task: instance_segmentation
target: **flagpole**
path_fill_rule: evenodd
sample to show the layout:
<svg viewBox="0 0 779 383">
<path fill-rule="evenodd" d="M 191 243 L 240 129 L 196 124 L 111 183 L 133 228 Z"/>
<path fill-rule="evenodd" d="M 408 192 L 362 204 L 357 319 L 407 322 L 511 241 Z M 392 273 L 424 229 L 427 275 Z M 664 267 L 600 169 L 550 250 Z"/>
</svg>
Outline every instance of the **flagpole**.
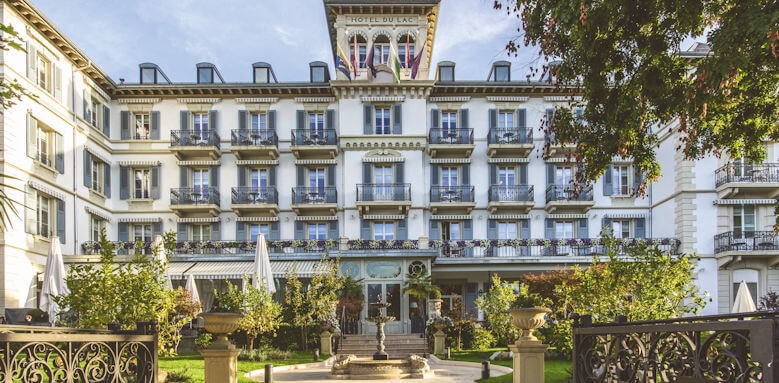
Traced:
<svg viewBox="0 0 779 383">
<path fill-rule="evenodd" d="M 406 72 L 406 76 L 409 77 L 410 63 L 410 46 L 409 42 L 410 36 L 410 32 L 407 31 L 407 36 L 405 54 L 405 61 L 406 65 L 405 66 Z"/>
</svg>

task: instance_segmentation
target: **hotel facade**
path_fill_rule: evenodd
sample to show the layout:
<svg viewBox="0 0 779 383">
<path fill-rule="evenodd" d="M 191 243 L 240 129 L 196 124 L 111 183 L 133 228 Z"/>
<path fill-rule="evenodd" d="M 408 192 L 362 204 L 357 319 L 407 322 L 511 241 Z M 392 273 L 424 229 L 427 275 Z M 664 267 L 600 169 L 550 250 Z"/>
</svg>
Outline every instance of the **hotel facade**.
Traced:
<svg viewBox="0 0 779 383">
<path fill-rule="evenodd" d="M 446 306 L 455 294 L 462 295 L 467 311 L 474 312 L 474 299 L 489 288 L 489 276 L 497 272 L 503 279 L 591 262 L 593 254 L 603 254 L 599 233 L 608 228 L 628 246 L 635 241 L 650 241 L 672 251 L 697 252 L 696 283 L 713 297 L 704 314 L 729 313 L 735 294 L 734 284 L 746 279 L 756 298 L 779 288 L 779 243 L 771 234 L 779 185 L 776 144 L 766 141 L 768 164 L 713 157 L 689 162 L 678 153 L 674 125 L 657 127 L 663 178 L 650 185 L 647 197 L 632 197 L 637 176 L 629 159 L 616 158 L 604 176 L 576 195 L 569 189 L 576 164 L 568 161 L 569 146 L 552 143 L 549 159 L 541 155 L 547 139 L 541 122 L 558 107 L 569 108 L 570 95 L 542 80 L 512 79 L 509 61 L 494 62 L 485 81 L 457 81 L 455 62 L 441 62 L 430 68 L 440 0 L 323 0 L 335 63 L 340 47 L 359 63 L 349 76 L 323 62 L 311 62 L 307 81 L 279 81 L 267 62 L 247 63 L 252 83 L 226 83 L 216 66 L 202 62 L 193 67 L 194 82 L 173 83 L 155 63 L 140 63 L 138 82 L 114 82 L 28 0 L 2 1 L 2 23 L 16 28 L 27 48 L 0 52 L 4 79 L 18 82 L 38 99 L 25 98 L 0 116 L 1 163 L 7 194 L 20 210 L 0 242 L 0 308 L 36 307 L 50 240 L 59 237 L 67 264 L 97 261 L 95 242 L 104 228 L 110 241 L 149 242 L 158 234 L 175 231 L 178 244 L 168 272 L 176 283 L 193 273 L 206 307 L 226 278 L 237 282 L 251 270 L 257 233 L 264 233 L 269 242 L 275 282 L 282 286 L 284 274 L 293 261 L 301 278 L 310 278 L 321 255 L 340 259 L 340 272 L 363 280 L 367 301 L 389 296 L 396 321 L 387 325 L 388 333 L 410 332 L 417 306 L 400 292 L 407 273 L 426 268 L 443 288 Z M 387 63 L 392 56 L 400 58 L 399 82 Z M 411 63 L 420 53 L 417 77 L 411 78 Z M 372 50 L 376 74 L 363 62 Z M 692 57 L 707 53 L 700 44 L 687 53 Z M 119 251 L 122 255 L 145 250 L 130 247 Z"/>
</svg>

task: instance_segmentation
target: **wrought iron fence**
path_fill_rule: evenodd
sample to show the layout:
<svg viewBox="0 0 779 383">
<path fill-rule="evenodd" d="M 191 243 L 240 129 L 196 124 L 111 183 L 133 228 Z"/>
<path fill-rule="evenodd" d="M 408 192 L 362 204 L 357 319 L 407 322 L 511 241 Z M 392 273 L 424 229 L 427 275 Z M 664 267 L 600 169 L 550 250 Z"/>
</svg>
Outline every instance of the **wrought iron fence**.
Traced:
<svg viewBox="0 0 779 383">
<path fill-rule="evenodd" d="M 333 187 L 296 187 L 292 189 L 292 204 L 322 204 L 326 203 L 328 204 L 337 203 L 337 188 Z"/>
<path fill-rule="evenodd" d="M 292 145 L 295 146 L 329 145 L 337 145 L 337 135 L 335 129 L 294 129 L 292 132 Z"/>
<path fill-rule="evenodd" d="M 429 139 L 429 144 L 442 144 L 446 145 L 451 144 L 473 144 L 473 129 L 463 128 L 456 129 L 434 128 L 430 128 Z"/>
<path fill-rule="evenodd" d="M 178 188 L 172 188 L 170 192 L 171 204 L 174 205 L 195 205 L 210 204 L 219 205 L 220 199 L 220 195 L 219 188 L 211 186 L 211 187 Z"/>
<path fill-rule="evenodd" d="M 772 250 L 779 250 L 779 237 L 776 233 L 769 231 L 731 231 L 715 235 L 714 239 L 715 245 L 715 254 L 727 251 L 749 251 Z"/>
<path fill-rule="evenodd" d="M 605 382 L 722 382 L 735 383 L 758 382 L 775 382 L 779 377 L 774 370 L 779 350 L 778 312 L 758 313 L 695 317 L 643 322 L 618 322 L 607 324 L 592 324 L 589 316 L 575 317 L 573 333 L 573 378 L 574 383 Z"/>
<path fill-rule="evenodd" d="M 534 202 L 534 185 L 491 185 L 489 189 L 489 202 Z"/>
<path fill-rule="evenodd" d="M 729 183 L 779 183 L 779 163 L 750 164 L 730 163 L 720 168 L 715 171 L 716 185 L 718 187 L 724 184 Z"/>
<path fill-rule="evenodd" d="M 380 184 L 357 184 L 357 201 L 360 202 L 387 201 L 411 201 L 410 188 L 410 184 L 404 183 Z"/>
<path fill-rule="evenodd" d="M 525 127 L 513 127 L 511 128 L 494 128 L 490 129 L 488 139 L 488 144 L 533 144 L 533 128 Z"/>
<path fill-rule="evenodd" d="M 593 189 L 592 185 L 588 185 L 584 186 L 577 192 L 573 186 L 567 184 L 563 185 L 557 184 L 552 184 L 547 186 L 546 191 L 546 202 L 565 201 L 593 201 Z"/>
<path fill-rule="evenodd" d="M 231 146 L 277 146 L 278 142 L 277 132 L 273 129 L 257 129 L 253 130 L 235 129 L 231 131 Z"/>
<path fill-rule="evenodd" d="M 451 203 L 470 202 L 474 202 L 474 187 L 471 185 L 462 185 L 458 186 L 432 186 L 430 189 L 430 202 L 446 202 Z"/>
<path fill-rule="evenodd" d="M 232 204 L 278 204 L 278 197 L 276 187 L 233 187 L 231 192 Z"/>
<path fill-rule="evenodd" d="M 136 330 L 126 331 L 114 329 L 108 331 L 62 328 L 4 325 L 0 325 L 0 382 L 72 382 L 157 383 L 157 332 L 156 321 L 138 322 Z"/>
<path fill-rule="evenodd" d="M 171 133 L 171 146 L 215 146 L 218 150 L 220 147 L 220 136 L 216 131 L 210 130 L 203 131 L 181 130 L 173 130 Z"/>
</svg>

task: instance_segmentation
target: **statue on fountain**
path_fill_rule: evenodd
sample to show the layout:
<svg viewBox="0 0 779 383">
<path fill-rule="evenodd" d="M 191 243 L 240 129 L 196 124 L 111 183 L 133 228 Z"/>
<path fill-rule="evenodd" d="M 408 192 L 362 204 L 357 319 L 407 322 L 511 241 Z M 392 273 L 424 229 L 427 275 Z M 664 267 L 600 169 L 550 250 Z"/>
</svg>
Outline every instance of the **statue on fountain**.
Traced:
<svg viewBox="0 0 779 383">
<path fill-rule="evenodd" d="M 369 306 L 379 309 L 377 315 L 365 319 L 376 324 L 377 328 L 377 332 L 376 336 L 377 342 L 377 351 L 373 356 L 373 360 L 388 360 L 389 356 L 385 349 L 384 341 L 386 338 L 384 331 L 384 326 L 386 322 L 395 321 L 394 317 L 386 315 L 386 309 L 392 304 L 384 300 L 382 303 L 382 297 L 380 293 L 378 296 L 378 301 L 369 303 Z"/>
</svg>

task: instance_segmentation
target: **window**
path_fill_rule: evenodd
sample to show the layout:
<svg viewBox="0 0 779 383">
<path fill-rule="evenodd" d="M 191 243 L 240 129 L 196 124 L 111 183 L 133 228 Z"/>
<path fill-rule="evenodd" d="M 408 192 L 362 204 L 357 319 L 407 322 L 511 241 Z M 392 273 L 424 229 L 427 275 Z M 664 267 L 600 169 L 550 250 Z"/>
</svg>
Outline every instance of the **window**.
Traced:
<svg viewBox="0 0 779 383">
<path fill-rule="evenodd" d="M 205 224 L 194 224 L 190 226 L 191 238 L 192 241 L 207 241 L 211 240 L 211 229 L 212 225 L 209 223 Z"/>
<path fill-rule="evenodd" d="M 53 71 L 52 62 L 48 58 L 43 55 L 39 53 L 37 56 L 37 72 L 36 70 L 37 79 L 36 83 L 50 93 L 53 92 L 53 86 L 52 88 L 53 78 Z"/>
<path fill-rule="evenodd" d="M 36 211 L 37 215 L 37 229 L 36 234 L 47 238 L 51 236 L 50 228 L 53 226 L 51 210 L 52 211 L 52 207 L 53 199 L 45 195 L 39 194 L 37 197 Z"/>
<path fill-rule="evenodd" d="M 255 169 L 250 169 L 250 186 L 254 189 L 265 189 L 268 185 L 268 170 L 264 168 L 260 169 L 259 168 Z"/>
<path fill-rule="evenodd" d="M 53 166 L 55 156 L 54 139 L 54 133 L 39 124 L 37 135 L 38 137 L 37 145 L 38 161 L 43 164 L 49 166 Z"/>
<path fill-rule="evenodd" d="M 374 57 L 373 64 L 375 65 L 384 64 L 388 63 L 389 59 L 390 47 L 390 42 L 376 42 L 374 45 Z"/>
<path fill-rule="evenodd" d="M 307 226 L 307 239 L 323 240 L 327 239 L 327 223 L 309 223 Z"/>
<path fill-rule="evenodd" d="M 198 83 L 213 83 L 214 81 L 214 72 L 212 67 L 205 67 L 197 69 Z"/>
<path fill-rule="evenodd" d="M 631 175 L 630 166 L 626 165 L 614 165 L 612 174 L 613 190 L 614 195 L 625 196 L 630 194 L 631 192 L 629 185 L 631 185 Z"/>
<path fill-rule="evenodd" d="M 374 110 L 375 134 L 391 134 L 391 128 L 390 107 L 376 107 Z"/>
<path fill-rule="evenodd" d="M 738 239 L 745 238 L 750 238 L 754 237 L 756 226 L 755 205 L 733 205 L 733 216 L 732 220 L 733 230 L 733 237 Z"/>
<path fill-rule="evenodd" d="M 311 188 L 320 190 L 320 193 L 322 193 L 324 189 L 325 183 L 325 168 L 311 168 L 308 170 L 309 174 L 309 187 Z"/>
<path fill-rule="evenodd" d="M 132 237 L 134 242 L 151 243 L 152 239 L 152 224 L 148 223 L 140 223 L 132 225 Z"/>
<path fill-rule="evenodd" d="M 255 67 L 254 70 L 254 82 L 257 83 L 269 83 L 269 68 L 265 67 Z"/>
<path fill-rule="evenodd" d="M 393 192 L 392 188 L 393 180 L 393 166 L 389 165 L 378 165 L 374 167 L 374 183 L 376 184 L 374 198 L 378 201 L 391 201 L 393 197 Z"/>
<path fill-rule="evenodd" d="M 150 139 L 150 121 L 151 121 L 149 113 L 134 113 L 135 127 L 135 132 L 133 136 L 134 140 L 146 140 Z"/>
<path fill-rule="evenodd" d="M 142 67 L 140 71 L 140 76 L 141 84 L 157 84 L 157 72 L 155 68 L 151 67 Z"/>
<path fill-rule="evenodd" d="M 509 240 L 518 239 L 517 235 L 518 231 L 517 226 L 517 222 L 510 221 L 508 222 L 500 221 L 502 222 L 498 222 L 498 239 L 505 240 Z"/>
<path fill-rule="evenodd" d="M 327 68 L 322 66 L 311 66 L 310 70 L 311 76 L 311 82 L 314 83 L 323 83 L 327 81 L 327 76 L 326 72 Z"/>
<path fill-rule="evenodd" d="M 458 179 L 458 167 L 445 166 L 441 168 L 441 186 L 446 187 L 454 187 L 459 186 Z"/>
<path fill-rule="evenodd" d="M 516 177 L 517 171 L 516 167 L 510 166 L 499 167 L 498 175 L 498 179 L 499 185 L 508 187 L 516 185 Z"/>
<path fill-rule="evenodd" d="M 309 132 L 313 138 L 320 139 L 324 138 L 324 112 L 308 112 L 308 122 Z"/>
<path fill-rule="evenodd" d="M 554 226 L 555 229 L 554 238 L 561 239 L 575 238 L 574 229 L 574 221 L 555 221 Z"/>
<path fill-rule="evenodd" d="M 25 232 L 47 238 L 53 235 L 65 236 L 65 206 L 63 201 L 49 195 L 34 188 L 27 186 L 24 191 L 25 195 L 24 207 L 25 209 Z M 66 239 L 62 238 L 63 242 Z"/>
<path fill-rule="evenodd" d="M 443 221 L 441 224 L 441 239 L 446 241 L 447 240 L 462 240 L 461 226 L 461 222 Z M 445 256 L 453 257 L 457 257 L 461 256 L 461 249 L 457 248 L 446 248 L 448 249 L 442 250 Z"/>
<path fill-rule="evenodd" d="M 105 227 L 105 221 L 101 218 L 95 215 L 90 214 L 89 219 L 90 241 L 97 242 L 100 240 L 100 235 Z"/>
<path fill-rule="evenodd" d="M 514 112 L 504 111 L 499 111 L 498 116 L 498 129 L 509 130 L 514 128 Z"/>
<path fill-rule="evenodd" d="M 439 67 L 439 71 L 438 78 L 439 76 L 439 81 L 446 82 L 451 82 L 455 81 L 455 79 L 454 74 L 455 74 L 453 66 L 443 66 L 443 65 Z"/>
<path fill-rule="evenodd" d="M 631 220 L 613 220 L 611 224 L 612 234 L 615 238 L 621 239 L 632 238 L 633 236 L 631 233 Z"/>
<path fill-rule="evenodd" d="M 249 236 L 248 240 L 256 244 L 257 238 L 259 233 L 262 233 L 267 239 L 269 236 L 269 224 L 250 224 L 248 232 Z"/>
<path fill-rule="evenodd" d="M 96 158 L 97 157 L 92 157 L 91 162 L 91 184 L 90 189 L 98 193 L 103 194 L 104 192 L 104 168 L 105 164 L 101 161 Z"/>
<path fill-rule="evenodd" d="M 496 82 L 506 82 L 510 81 L 510 65 L 494 65 L 494 76 L 493 80 Z"/>
<path fill-rule="evenodd" d="M 193 113 L 193 139 L 198 143 L 207 142 L 209 135 L 209 117 L 208 113 Z"/>
<path fill-rule="evenodd" d="M 267 113 L 261 112 L 255 113 L 250 113 L 250 124 L 251 134 L 258 135 L 260 140 L 268 140 L 267 123 Z"/>
<path fill-rule="evenodd" d="M 209 188 L 209 169 L 192 169 L 193 184 L 193 199 L 199 199 L 208 200 Z"/>
<path fill-rule="evenodd" d="M 373 221 L 373 240 L 395 240 L 395 235 L 394 222 L 388 221 Z"/>
<path fill-rule="evenodd" d="M 456 139 L 457 135 L 457 112 L 451 111 L 445 111 L 441 113 L 441 132 L 443 140 Z"/>
<path fill-rule="evenodd" d="M 134 178 L 133 189 L 132 195 L 134 199 L 151 199 L 151 169 L 133 169 Z"/>
<path fill-rule="evenodd" d="M 357 68 L 366 68 L 366 63 L 365 63 L 367 55 L 367 45 L 365 41 L 361 36 L 356 36 L 357 50 Z M 353 36 L 350 40 L 350 58 L 353 66 L 355 61 L 355 39 Z"/>
<path fill-rule="evenodd" d="M 401 38 L 401 41 L 398 42 L 398 51 L 399 59 L 403 68 L 410 68 L 413 60 L 415 51 L 414 48 L 414 43 L 413 39 L 406 40 L 406 38 Z M 407 42 L 408 44 L 408 55 L 406 54 Z"/>
<path fill-rule="evenodd" d="M 85 114 L 85 118 L 89 124 L 95 127 L 99 127 L 97 122 L 100 121 L 98 114 L 100 113 L 100 105 L 95 98 L 90 98 L 87 102 L 87 109 Z"/>
</svg>

